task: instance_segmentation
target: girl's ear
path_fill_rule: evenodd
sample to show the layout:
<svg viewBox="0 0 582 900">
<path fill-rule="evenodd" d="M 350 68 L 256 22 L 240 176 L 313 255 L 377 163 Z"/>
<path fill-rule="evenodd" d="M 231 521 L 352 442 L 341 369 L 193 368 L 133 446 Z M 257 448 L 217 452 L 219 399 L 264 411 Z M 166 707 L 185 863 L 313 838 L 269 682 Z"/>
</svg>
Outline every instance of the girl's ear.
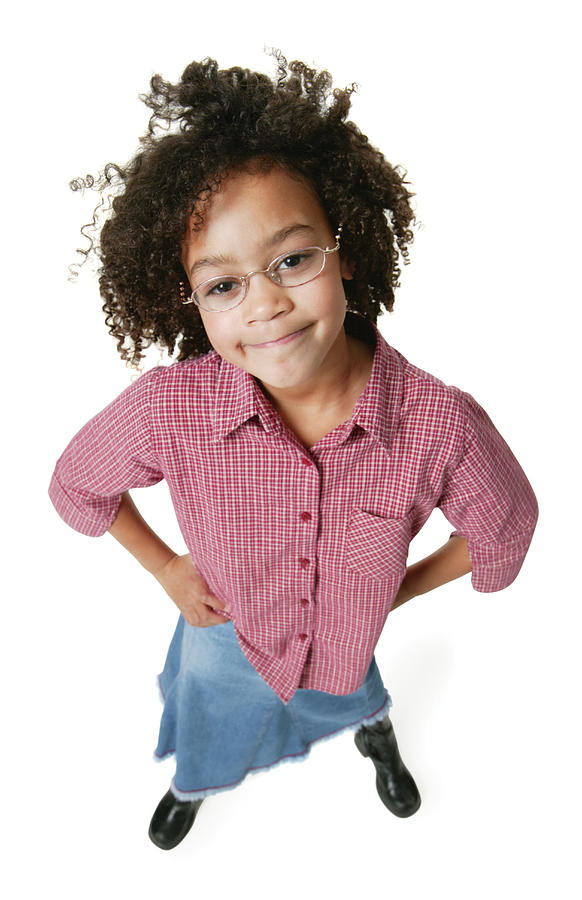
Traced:
<svg viewBox="0 0 582 900">
<path fill-rule="evenodd" d="M 346 259 L 340 256 L 340 270 L 342 279 L 347 280 L 352 280 L 354 275 L 355 266 L 355 262 Z"/>
</svg>

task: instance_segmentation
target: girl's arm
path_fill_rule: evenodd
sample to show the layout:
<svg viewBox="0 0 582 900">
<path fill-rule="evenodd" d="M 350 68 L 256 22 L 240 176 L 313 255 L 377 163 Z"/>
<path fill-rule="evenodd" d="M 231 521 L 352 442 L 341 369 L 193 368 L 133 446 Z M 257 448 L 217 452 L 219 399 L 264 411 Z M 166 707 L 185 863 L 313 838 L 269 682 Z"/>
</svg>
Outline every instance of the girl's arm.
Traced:
<svg viewBox="0 0 582 900">
<path fill-rule="evenodd" d="M 467 540 L 459 536 L 452 536 L 446 544 L 429 556 L 409 566 L 392 607 L 391 611 L 414 597 L 432 590 L 467 573 L 471 572 L 472 566 L 467 547 Z"/>
<path fill-rule="evenodd" d="M 141 515 L 130 496 L 128 491 L 123 494 L 116 518 L 108 530 L 149 572 L 156 576 L 170 559 L 177 556 L 159 537 L 150 527 Z"/>
<path fill-rule="evenodd" d="M 122 498 L 116 518 L 108 530 L 159 582 L 180 610 L 187 623 L 198 628 L 228 623 L 227 605 L 217 598 L 210 590 L 206 582 L 194 566 L 189 554 L 179 556 L 166 545 L 144 520 L 127 491 L 122 494 Z M 215 611 L 224 610 L 224 615 Z"/>
</svg>

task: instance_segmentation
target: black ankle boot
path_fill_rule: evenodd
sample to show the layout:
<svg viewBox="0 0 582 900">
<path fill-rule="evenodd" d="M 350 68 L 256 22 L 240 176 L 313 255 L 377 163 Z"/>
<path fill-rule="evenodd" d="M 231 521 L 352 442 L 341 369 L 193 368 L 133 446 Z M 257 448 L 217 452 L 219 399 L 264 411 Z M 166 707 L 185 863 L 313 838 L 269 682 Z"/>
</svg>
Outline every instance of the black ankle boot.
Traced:
<svg viewBox="0 0 582 900">
<path fill-rule="evenodd" d="M 376 787 L 381 800 L 394 815 L 401 817 L 409 817 L 417 811 L 421 802 L 419 791 L 410 773 L 404 765 L 400 756 L 392 724 L 390 718 L 386 717 L 370 726 L 362 726 L 354 736 L 355 743 L 362 755 L 370 757 L 376 769 Z"/>
<path fill-rule="evenodd" d="M 171 849 L 178 845 L 191 828 L 197 813 L 203 800 L 199 799 L 194 801 L 181 801 L 176 798 L 171 791 L 168 791 L 157 806 L 151 821 L 148 834 L 152 842 L 162 849 L 167 850 Z"/>
</svg>

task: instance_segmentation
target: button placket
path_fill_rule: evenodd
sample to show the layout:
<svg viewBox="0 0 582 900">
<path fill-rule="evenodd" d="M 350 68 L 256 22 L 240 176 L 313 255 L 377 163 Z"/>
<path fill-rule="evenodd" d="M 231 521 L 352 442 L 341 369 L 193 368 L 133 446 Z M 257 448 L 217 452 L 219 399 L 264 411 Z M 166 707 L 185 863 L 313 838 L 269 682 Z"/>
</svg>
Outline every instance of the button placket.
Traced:
<svg viewBox="0 0 582 900">
<path fill-rule="evenodd" d="M 313 521 L 313 514 L 306 509 L 299 511 L 298 518 L 301 523 L 307 524 Z M 305 555 L 298 558 L 299 567 L 304 571 L 307 571 L 313 561 Z M 310 619 L 310 600 L 306 597 L 301 597 L 300 602 L 301 606 L 305 611 L 306 616 Z M 316 468 L 314 462 L 305 456 L 300 456 L 300 463 L 306 468 Z M 309 633 L 305 631 L 298 632 L 298 639 L 302 642 L 308 641 Z M 307 621 L 303 627 L 310 627 Z"/>
</svg>

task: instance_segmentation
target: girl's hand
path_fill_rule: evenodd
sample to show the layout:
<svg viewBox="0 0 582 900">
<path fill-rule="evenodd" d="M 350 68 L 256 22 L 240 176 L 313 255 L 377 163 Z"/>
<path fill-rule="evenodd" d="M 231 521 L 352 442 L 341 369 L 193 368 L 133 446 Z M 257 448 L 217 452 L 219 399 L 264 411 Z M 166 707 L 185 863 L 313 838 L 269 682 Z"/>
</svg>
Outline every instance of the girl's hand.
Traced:
<svg viewBox="0 0 582 900">
<path fill-rule="evenodd" d="M 228 623 L 229 619 L 214 612 L 211 607 L 226 610 L 228 606 L 212 594 L 206 582 L 194 566 L 189 553 L 182 556 L 174 555 L 154 575 L 177 606 L 188 624 L 198 627 L 204 627 Z"/>
</svg>

